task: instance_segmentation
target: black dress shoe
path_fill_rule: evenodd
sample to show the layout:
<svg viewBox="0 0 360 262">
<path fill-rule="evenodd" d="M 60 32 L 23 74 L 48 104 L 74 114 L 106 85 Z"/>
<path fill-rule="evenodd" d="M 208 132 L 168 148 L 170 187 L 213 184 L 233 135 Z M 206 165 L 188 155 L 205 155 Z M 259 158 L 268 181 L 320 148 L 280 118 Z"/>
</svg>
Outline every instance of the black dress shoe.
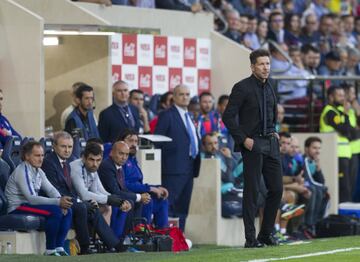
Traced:
<svg viewBox="0 0 360 262">
<path fill-rule="evenodd" d="M 259 242 L 259 241 L 255 239 L 255 240 L 252 241 L 246 240 L 244 247 L 245 248 L 260 248 L 264 247 L 264 244 Z"/>
<path fill-rule="evenodd" d="M 89 248 L 85 249 L 81 249 L 80 255 L 89 255 L 97 253 L 93 250 L 94 249 Z"/>
<path fill-rule="evenodd" d="M 278 246 L 279 244 L 279 243 L 272 235 L 264 236 L 259 235 L 257 239 L 258 241 L 264 245 L 269 246 Z"/>
</svg>

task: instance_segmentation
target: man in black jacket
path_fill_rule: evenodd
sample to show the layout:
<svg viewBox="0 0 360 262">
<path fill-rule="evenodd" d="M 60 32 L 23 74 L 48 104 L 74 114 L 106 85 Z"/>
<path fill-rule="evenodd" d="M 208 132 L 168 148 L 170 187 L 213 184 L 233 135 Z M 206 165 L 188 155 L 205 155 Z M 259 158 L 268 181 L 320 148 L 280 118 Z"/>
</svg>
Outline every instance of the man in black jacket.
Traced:
<svg viewBox="0 0 360 262">
<path fill-rule="evenodd" d="M 244 180 L 243 213 L 245 229 L 246 248 L 259 247 L 266 245 L 274 246 L 278 244 L 271 234 L 273 229 L 276 215 L 282 195 L 282 174 L 279 147 L 278 135 L 275 131 L 277 103 L 275 93 L 269 79 L 270 67 L 270 56 L 267 50 L 258 49 L 250 54 L 250 58 L 252 74 L 251 76 L 235 84 L 232 90 L 227 107 L 223 115 L 223 120 L 235 142 L 234 151 L 241 151 L 244 163 Z M 259 187 L 261 175 L 263 175 L 268 192 L 266 198 L 263 221 L 257 239 L 254 223 L 257 205 L 257 200 L 259 193 Z"/>
</svg>

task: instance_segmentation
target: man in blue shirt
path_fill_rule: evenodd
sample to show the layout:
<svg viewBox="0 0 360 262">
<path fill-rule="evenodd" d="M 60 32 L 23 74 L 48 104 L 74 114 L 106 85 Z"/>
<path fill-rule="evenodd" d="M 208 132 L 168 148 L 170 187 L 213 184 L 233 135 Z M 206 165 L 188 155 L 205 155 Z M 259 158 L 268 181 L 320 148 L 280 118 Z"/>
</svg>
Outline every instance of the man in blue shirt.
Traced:
<svg viewBox="0 0 360 262">
<path fill-rule="evenodd" d="M 167 189 L 161 186 L 157 185 L 151 185 L 143 183 L 143 175 L 141 170 L 136 159 L 136 155 L 138 143 L 138 136 L 136 132 L 126 128 L 119 138 L 119 140 L 124 141 L 128 145 L 130 150 L 128 159 L 123 166 L 125 177 L 125 184 L 128 189 L 136 193 L 149 193 L 151 196 L 151 201 L 148 203 L 143 205 L 142 216 L 146 218 L 150 225 L 152 221 L 151 217 L 154 215 L 154 223 L 157 228 L 163 228 L 168 226 L 168 193 Z"/>
<path fill-rule="evenodd" d="M 2 114 L 3 102 L 4 97 L 3 96 L 3 92 L 0 88 L 0 148 L 3 148 L 8 139 L 13 136 L 17 136 L 21 138 L 20 134 L 14 129 L 6 117 Z"/>
</svg>

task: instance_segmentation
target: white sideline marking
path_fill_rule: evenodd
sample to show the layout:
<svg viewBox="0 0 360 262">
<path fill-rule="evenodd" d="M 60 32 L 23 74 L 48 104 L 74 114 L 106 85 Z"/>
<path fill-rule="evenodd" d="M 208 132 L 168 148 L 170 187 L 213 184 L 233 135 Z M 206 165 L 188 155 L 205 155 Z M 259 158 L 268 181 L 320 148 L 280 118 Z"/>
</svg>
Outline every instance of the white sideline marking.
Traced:
<svg viewBox="0 0 360 262">
<path fill-rule="evenodd" d="M 347 252 L 355 250 L 360 250 L 360 247 L 350 247 L 352 248 L 337 249 L 328 251 L 312 253 L 299 255 L 285 257 L 275 258 L 260 259 L 250 260 L 247 262 L 265 262 L 269 261 L 286 260 L 300 258 L 310 257 L 314 256 L 318 256 L 337 253 L 343 252 Z"/>
</svg>

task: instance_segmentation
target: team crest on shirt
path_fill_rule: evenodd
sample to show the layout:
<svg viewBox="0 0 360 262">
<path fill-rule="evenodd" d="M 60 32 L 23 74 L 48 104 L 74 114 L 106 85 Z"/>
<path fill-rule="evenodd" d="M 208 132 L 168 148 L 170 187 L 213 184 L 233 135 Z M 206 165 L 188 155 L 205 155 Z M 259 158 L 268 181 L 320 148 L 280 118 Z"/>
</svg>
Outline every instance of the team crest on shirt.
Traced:
<svg viewBox="0 0 360 262">
<path fill-rule="evenodd" d="M 340 124 L 341 120 L 340 116 L 336 115 L 337 116 L 334 116 L 333 120 L 336 125 Z"/>
</svg>

